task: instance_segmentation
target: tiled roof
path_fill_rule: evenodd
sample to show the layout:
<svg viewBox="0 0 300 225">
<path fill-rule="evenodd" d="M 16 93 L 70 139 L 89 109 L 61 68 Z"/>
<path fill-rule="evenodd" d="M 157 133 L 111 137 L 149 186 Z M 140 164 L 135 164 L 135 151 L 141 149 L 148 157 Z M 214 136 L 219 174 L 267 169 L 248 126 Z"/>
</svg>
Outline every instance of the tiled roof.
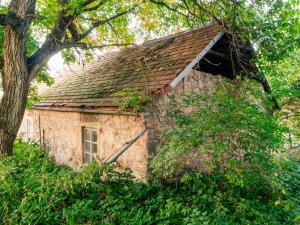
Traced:
<svg viewBox="0 0 300 225">
<path fill-rule="evenodd" d="M 65 69 L 62 74 L 56 81 L 54 85 L 45 90 L 41 101 L 37 106 L 52 105 L 79 103 L 94 104 L 101 101 L 101 105 L 106 102 L 109 105 L 114 94 L 125 88 L 130 88 L 146 90 L 149 92 L 154 92 L 169 85 L 172 80 L 205 48 L 220 31 L 221 27 L 215 23 L 204 27 L 175 34 L 161 38 L 146 42 L 144 44 L 124 49 L 119 51 L 106 54 L 97 60 L 84 66 L 78 66 Z"/>
</svg>

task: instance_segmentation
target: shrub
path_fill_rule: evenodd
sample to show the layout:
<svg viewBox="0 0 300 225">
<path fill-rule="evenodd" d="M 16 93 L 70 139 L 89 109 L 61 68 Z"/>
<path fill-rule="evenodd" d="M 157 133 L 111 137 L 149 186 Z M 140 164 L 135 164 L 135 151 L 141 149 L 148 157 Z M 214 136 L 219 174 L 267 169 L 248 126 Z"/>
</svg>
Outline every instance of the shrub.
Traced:
<svg viewBox="0 0 300 225">
<path fill-rule="evenodd" d="M 67 167 L 55 165 L 47 153 L 36 146 L 18 142 L 14 147 L 15 156 L 0 159 L 0 224 L 7 224 L 297 224 L 297 205 L 299 210 L 300 183 L 299 164 L 283 156 L 277 158 L 277 169 L 271 184 L 278 189 L 270 188 L 271 194 L 264 196 L 254 194 L 250 191 L 246 191 L 240 186 L 227 182 L 223 174 L 214 173 L 213 175 L 194 173 L 186 174 L 178 184 L 172 183 L 165 186 L 151 182 L 147 184 L 132 181 L 129 173 L 121 174 L 114 171 L 114 166 L 100 166 L 95 163 L 85 166 L 81 172 L 75 172 Z M 107 180 L 101 179 L 105 173 Z"/>
<path fill-rule="evenodd" d="M 175 122 L 175 127 L 166 131 L 164 136 L 165 144 L 159 147 L 158 153 L 153 159 L 151 165 L 152 171 L 156 177 L 162 177 L 165 179 L 170 179 L 181 176 L 187 172 L 196 171 L 210 174 L 214 172 L 222 173 L 233 183 L 238 183 L 242 186 L 247 185 L 251 186 L 262 182 L 268 172 L 272 170 L 272 160 L 273 154 L 277 153 L 284 149 L 285 139 L 285 135 L 288 130 L 277 123 L 276 119 L 263 110 L 262 103 L 259 102 L 260 97 L 257 92 L 253 93 L 254 88 L 252 83 L 243 82 L 243 86 L 229 83 L 228 81 L 220 80 L 220 87 L 212 94 L 200 94 L 193 92 L 181 94 L 179 96 L 172 96 L 172 104 L 168 111 L 169 114 Z M 247 177 L 251 177 L 251 181 L 247 184 Z"/>
<path fill-rule="evenodd" d="M 115 94 L 119 99 L 117 104 L 122 108 L 120 109 L 127 111 L 132 110 L 136 112 L 143 112 L 147 110 L 147 104 L 153 99 L 144 91 L 139 90 L 132 88 L 127 88 Z"/>
</svg>

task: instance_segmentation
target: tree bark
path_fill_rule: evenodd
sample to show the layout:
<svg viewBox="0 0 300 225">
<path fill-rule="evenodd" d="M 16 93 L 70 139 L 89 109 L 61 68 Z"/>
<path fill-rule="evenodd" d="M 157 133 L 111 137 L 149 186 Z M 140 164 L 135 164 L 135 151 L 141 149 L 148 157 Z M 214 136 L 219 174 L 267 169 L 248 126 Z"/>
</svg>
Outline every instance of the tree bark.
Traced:
<svg viewBox="0 0 300 225">
<path fill-rule="evenodd" d="M 31 18 L 27 16 L 34 13 L 36 0 L 12 0 L 9 14 L 21 23 L 16 27 L 9 24 L 5 26 L 3 53 L 4 62 L 2 75 L 3 85 L 3 90 L 4 94 L 0 104 L 0 154 L 12 155 L 13 144 L 19 130 L 25 110 L 28 94 L 30 82 L 25 51 L 26 47 L 26 34 L 31 22 Z"/>
<path fill-rule="evenodd" d="M 29 88 L 28 75 L 25 54 L 22 50 L 20 51 L 25 44 L 21 37 L 20 38 L 18 33 L 9 26 L 5 29 L 4 44 L 4 58 L 3 81 L 3 88 L 4 94 L 0 106 L 0 152 L 6 154 L 11 155 L 12 151 L 13 143 L 17 135 L 18 130 L 21 124 L 22 120 L 25 110 Z"/>
<path fill-rule="evenodd" d="M 12 150 L 14 141 L 16 137 L 24 115 L 27 99 L 29 89 L 28 84 L 25 80 L 19 79 L 15 79 L 22 76 L 26 73 L 26 68 L 23 64 L 17 64 L 9 74 L 6 67 L 4 73 L 8 74 L 10 79 L 5 81 L 4 88 L 4 95 L 1 102 L 0 107 L 0 153 L 10 155 L 12 155 Z M 19 59 L 15 61 L 19 61 Z"/>
</svg>

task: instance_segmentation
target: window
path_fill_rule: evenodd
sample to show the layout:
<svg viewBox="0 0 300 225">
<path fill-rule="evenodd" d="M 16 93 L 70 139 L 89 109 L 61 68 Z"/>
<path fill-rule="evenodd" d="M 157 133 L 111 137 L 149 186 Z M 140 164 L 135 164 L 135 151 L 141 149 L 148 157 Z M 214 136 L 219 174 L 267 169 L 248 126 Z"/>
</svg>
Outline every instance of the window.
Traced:
<svg viewBox="0 0 300 225">
<path fill-rule="evenodd" d="M 97 132 L 95 129 L 87 128 L 83 128 L 83 162 L 86 163 L 90 163 L 94 160 L 97 153 Z"/>
</svg>

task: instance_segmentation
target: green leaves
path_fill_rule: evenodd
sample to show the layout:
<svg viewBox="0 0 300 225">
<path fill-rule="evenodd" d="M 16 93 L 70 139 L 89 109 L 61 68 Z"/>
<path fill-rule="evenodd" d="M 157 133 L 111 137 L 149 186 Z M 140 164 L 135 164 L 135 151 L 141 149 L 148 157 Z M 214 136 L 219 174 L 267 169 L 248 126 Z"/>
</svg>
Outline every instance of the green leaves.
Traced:
<svg viewBox="0 0 300 225">
<path fill-rule="evenodd" d="M 220 89 L 217 89 L 213 95 L 205 94 L 187 93 L 172 99 L 173 103 L 168 112 L 175 122 L 176 127 L 167 131 L 165 135 L 165 144 L 161 146 L 157 156 L 153 158 L 151 168 L 156 176 L 161 176 L 167 179 L 182 175 L 191 170 L 208 173 L 212 173 L 217 171 L 229 175 L 228 179 L 237 184 L 239 180 L 243 186 L 246 181 L 242 179 L 249 179 L 242 175 L 247 169 L 262 170 L 265 165 L 269 165 L 272 152 L 280 152 L 285 142 L 285 135 L 286 129 L 280 126 L 274 118 L 264 111 L 263 107 L 259 105 L 261 97 L 256 99 L 249 91 L 258 89 L 256 85 L 246 80 L 242 82 L 233 85 L 224 80 L 219 80 Z"/>
<path fill-rule="evenodd" d="M 292 99 L 299 98 L 299 93 L 295 90 L 291 84 L 300 78 L 299 72 L 300 64 L 299 60 L 300 42 L 300 0 L 286 1 L 281 0 L 269 1 L 256 0 L 252 1 L 242 0 L 238 1 L 224 0 L 218 1 L 188 0 L 183 1 L 151 0 L 159 9 L 166 13 L 163 17 L 162 21 L 166 24 L 174 26 L 193 26 L 206 23 L 213 20 L 221 22 L 225 22 L 225 28 L 233 37 L 236 41 L 240 39 L 245 42 L 250 41 L 255 49 L 255 57 L 252 61 L 257 67 L 261 76 L 266 76 L 271 86 L 275 97 L 278 99 L 279 103 L 284 105 Z M 290 107 L 294 108 L 299 102 L 292 101 Z M 172 15 L 177 15 L 176 19 L 172 18 Z M 292 119 L 299 121 L 295 117 Z M 299 114 L 299 108 L 296 113 Z"/>
<path fill-rule="evenodd" d="M 126 88 L 128 89 L 125 89 L 116 93 L 115 96 L 118 97 L 117 103 L 122 109 L 126 111 L 129 110 L 129 111 L 132 110 L 136 112 L 142 112 L 147 110 L 147 104 L 153 99 L 148 94 L 143 91 L 138 90 L 130 88 Z"/>
<path fill-rule="evenodd" d="M 48 157 L 47 151 L 41 149 L 34 144 L 28 144 L 18 141 L 15 145 L 15 154 L 11 157 L 0 158 L 0 222 L 6 224 L 279 224 L 297 224 L 297 202 L 299 205 L 299 163 L 292 161 L 284 156 L 277 158 L 275 162 L 277 166 L 276 174 L 272 174 L 272 189 L 263 182 L 258 185 L 252 185 L 251 189 L 241 188 L 240 180 L 234 180 L 235 176 L 216 173 L 210 175 L 195 173 L 186 174 L 180 182 L 163 186 L 150 182 L 146 184 L 132 181 L 129 173 L 122 173 L 115 172 L 115 166 L 101 166 L 96 163 L 85 166 L 80 172 L 76 172 L 64 166 L 55 165 L 52 159 Z M 277 201 L 281 201 L 279 205 L 274 206 Z M 248 176 L 255 176 L 254 172 Z M 234 185 L 235 181 L 240 183 Z"/>
</svg>

